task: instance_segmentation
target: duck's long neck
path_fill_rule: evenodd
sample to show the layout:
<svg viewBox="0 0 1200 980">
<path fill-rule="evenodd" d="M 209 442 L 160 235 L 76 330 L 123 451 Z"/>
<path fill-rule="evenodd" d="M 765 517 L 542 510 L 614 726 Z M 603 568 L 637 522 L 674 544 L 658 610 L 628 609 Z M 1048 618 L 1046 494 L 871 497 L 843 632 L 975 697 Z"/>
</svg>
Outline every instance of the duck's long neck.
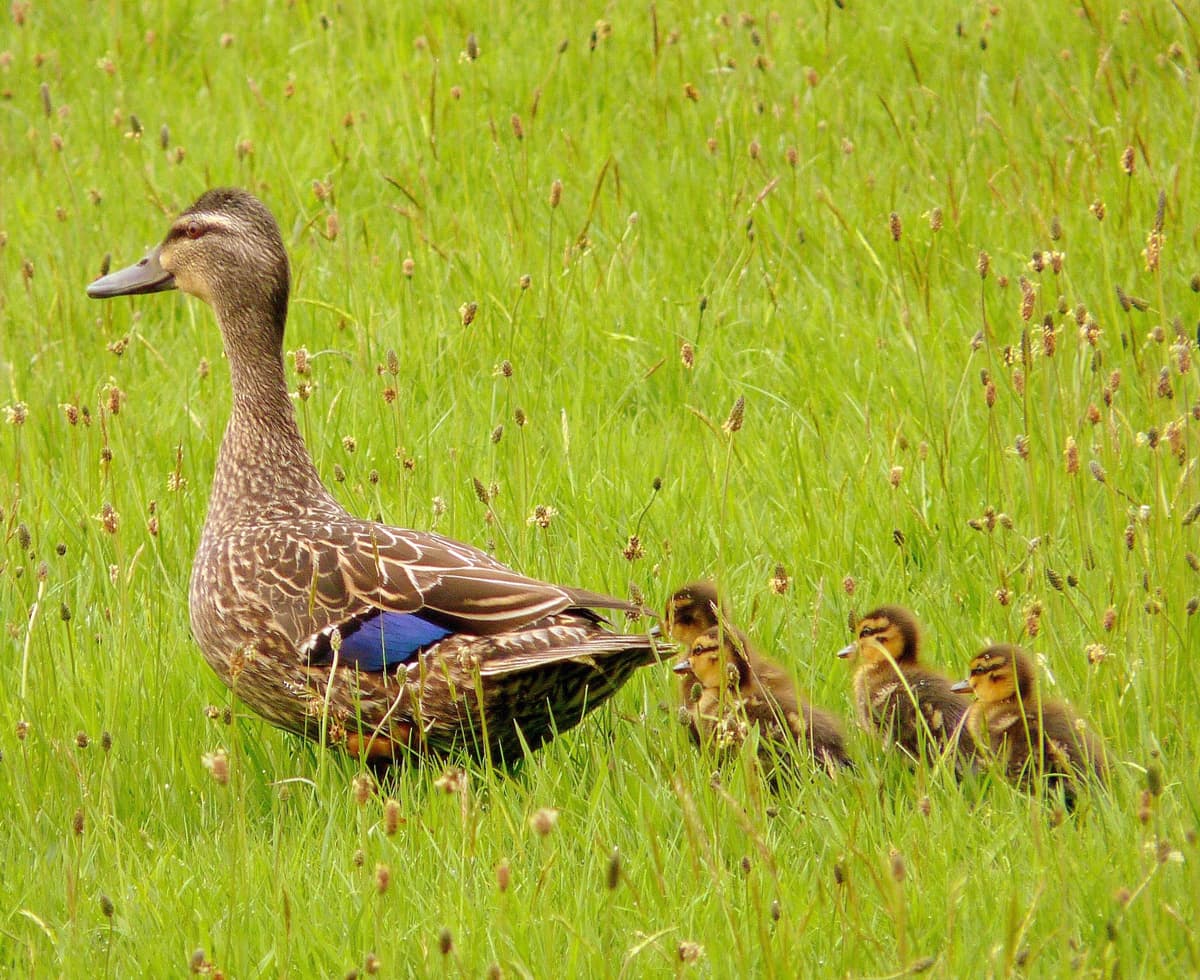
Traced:
<svg viewBox="0 0 1200 980">
<path fill-rule="evenodd" d="M 214 477 L 206 530 L 233 526 L 249 516 L 260 519 L 269 514 L 285 514 L 290 510 L 302 511 L 314 504 L 334 504 L 322 483 L 297 426 L 294 409 L 288 394 L 281 347 L 282 330 L 286 307 L 281 310 L 229 309 L 215 303 L 231 372 L 233 407 L 220 450 Z M 276 320 L 271 330 L 264 330 L 264 322 Z"/>
</svg>

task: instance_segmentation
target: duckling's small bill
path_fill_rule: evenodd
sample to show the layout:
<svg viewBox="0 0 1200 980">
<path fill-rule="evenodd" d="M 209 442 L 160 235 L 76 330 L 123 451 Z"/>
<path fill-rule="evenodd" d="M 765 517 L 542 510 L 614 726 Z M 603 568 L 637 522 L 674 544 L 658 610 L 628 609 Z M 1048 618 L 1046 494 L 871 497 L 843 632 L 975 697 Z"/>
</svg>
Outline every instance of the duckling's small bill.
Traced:
<svg viewBox="0 0 1200 980">
<path fill-rule="evenodd" d="M 173 275 L 165 270 L 160 264 L 159 255 L 162 247 L 156 247 L 136 264 L 104 276 L 92 282 L 87 288 L 87 295 L 92 298 L 108 298 L 125 295 L 146 294 L 175 289 L 176 285 Z"/>
</svg>

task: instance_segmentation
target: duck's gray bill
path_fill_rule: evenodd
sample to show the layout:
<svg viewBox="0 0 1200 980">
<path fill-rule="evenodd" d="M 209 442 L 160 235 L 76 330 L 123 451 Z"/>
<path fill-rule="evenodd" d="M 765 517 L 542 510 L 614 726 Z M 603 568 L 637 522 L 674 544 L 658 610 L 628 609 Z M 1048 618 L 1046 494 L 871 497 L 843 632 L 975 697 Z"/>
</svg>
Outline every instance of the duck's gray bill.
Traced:
<svg viewBox="0 0 1200 980">
<path fill-rule="evenodd" d="M 972 689 L 969 680 L 962 680 L 953 684 L 950 689 L 952 692 L 959 693 L 969 693 Z"/>
<path fill-rule="evenodd" d="M 176 288 L 173 276 L 161 267 L 159 260 L 160 247 L 156 247 L 136 264 L 94 280 L 87 288 L 87 295 L 92 298 L 108 298 L 118 296 L 152 293 Z"/>
</svg>

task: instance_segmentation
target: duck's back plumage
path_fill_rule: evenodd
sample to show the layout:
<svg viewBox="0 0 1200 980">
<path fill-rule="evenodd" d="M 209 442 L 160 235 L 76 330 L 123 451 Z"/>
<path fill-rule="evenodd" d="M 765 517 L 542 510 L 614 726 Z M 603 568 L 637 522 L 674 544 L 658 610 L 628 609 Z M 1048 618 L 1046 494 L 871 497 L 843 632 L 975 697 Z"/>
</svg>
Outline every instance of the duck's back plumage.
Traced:
<svg viewBox="0 0 1200 980">
<path fill-rule="evenodd" d="M 376 758 L 402 748 L 443 753 L 459 746 L 474 754 L 515 760 L 525 744 L 536 748 L 555 733 L 569 729 L 621 687 L 636 668 L 654 661 L 654 645 L 648 637 L 616 634 L 589 607 L 631 608 L 627 603 L 589 592 L 551 585 L 518 574 L 482 552 L 442 536 L 380 525 L 331 512 L 274 522 L 261 521 L 205 535 L 193 573 L 191 602 L 193 629 L 209 663 L 240 696 L 281 726 L 310 738 L 320 734 L 322 712 L 329 707 L 325 738 L 354 747 L 367 737 Z M 247 661 L 266 658 L 265 669 L 246 670 Z M 485 738 L 483 716 L 491 718 Z"/>
</svg>

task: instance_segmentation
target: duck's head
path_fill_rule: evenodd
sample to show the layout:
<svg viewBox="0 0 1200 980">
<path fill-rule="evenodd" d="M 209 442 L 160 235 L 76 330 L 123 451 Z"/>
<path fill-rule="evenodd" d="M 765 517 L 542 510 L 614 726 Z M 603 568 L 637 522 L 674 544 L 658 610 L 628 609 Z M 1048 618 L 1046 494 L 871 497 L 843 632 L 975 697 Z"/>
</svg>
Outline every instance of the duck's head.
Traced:
<svg viewBox="0 0 1200 980">
<path fill-rule="evenodd" d="M 688 657 L 674 666 L 675 672 L 680 674 L 693 673 L 704 689 L 719 689 L 723 687 L 739 685 L 749 673 L 746 639 L 739 632 L 728 627 L 714 626 L 697 636 L 690 648 Z"/>
<path fill-rule="evenodd" d="M 1032 700 L 1036 691 L 1036 678 L 1032 661 L 1026 653 L 1018 647 L 1006 643 L 988 647 L 973 658 L 969 665 L 969 678 L 954 685 L 952 689 L 958 692 L 972 691 L 981 703 L 985 704 L 1005 701 L 1018 696 L 1023 701 Z"/>
<path fill-rule="evenodd" d="M 865 665 L 890 660 L 898 663 L 915 663 L 919 657 L 920 639 L 920 630 L 914 614 L 905 608 L 897 606 L 882 606 L 866 614 L 857 624 L 855 641 L 837 652 L 839 657 L 846 658 L 857 655 Z"/>
<path fill-rule="evenodd" d="M 179 289 L 196 296 L 215 308 L 219 315 L 247 311 L 256 322 L 276 325 L 281 332 L 286 315 L 289 285 L 288 259 L 276 221 L 270 211 L 254 196 L 240 189 L 220 188 L 207 191 L 173 222 L 161 244 L 154 248 L 137 264 L 97 279 L 88 286 L 87 294 L 95 299 Z M 220 316 L 223 326 L 232 316 Z"/>
<path fill-rule="evenodd" d="M 707 581 L 697 581 L 684 586 L 673 593 L 666 605 L 665 616 L 668 631 L 673 638 L 690 649 L 700 635 L 716 626 L 721 618 L 728 619 L 727 612 L 714 583 Z"/>
</svg>

